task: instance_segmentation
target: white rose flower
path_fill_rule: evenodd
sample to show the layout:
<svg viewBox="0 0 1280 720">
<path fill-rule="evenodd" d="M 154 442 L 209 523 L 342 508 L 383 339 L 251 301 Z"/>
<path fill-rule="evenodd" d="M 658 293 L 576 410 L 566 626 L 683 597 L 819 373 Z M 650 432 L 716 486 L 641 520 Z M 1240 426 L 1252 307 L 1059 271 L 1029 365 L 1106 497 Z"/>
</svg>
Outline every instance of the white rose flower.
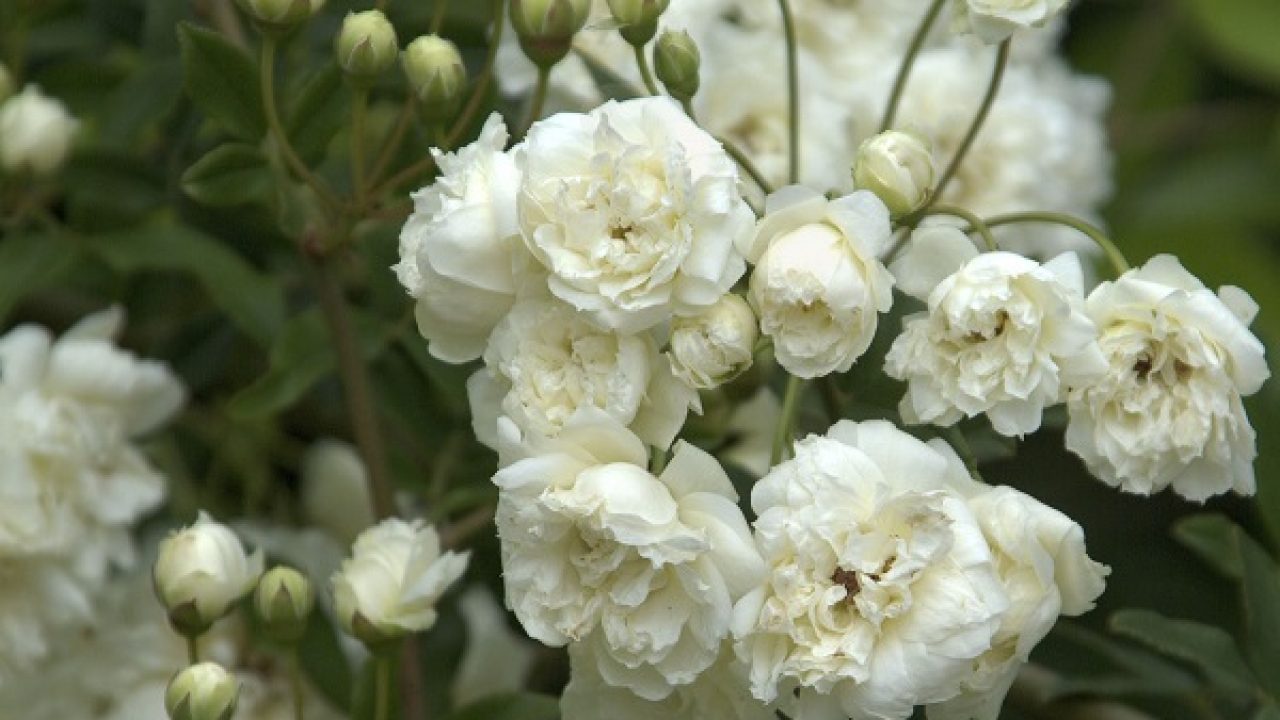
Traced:
<svg viewBox="0 0 1280 720">
<path fill-rule="evenodd" d="M 697 393 L 677 379 L 649 334 L 627 335 L 600 329 L 568 305 L 551 299 L 531 298 L 520 301 L 496 328 L 485 353 L 486 368 L 477 371 L 467 383 L 476 436 L 489 447 L 497 448 L 497 417 L 504 413 L 524 432 L 554 437 L 579 407 L 598 407 L 623 424 L 631 427 L 647 444 L 667 448 L 682 426 L 690 406 L 697 406 Z"/>
<path fill-rule="evenodd" d="M 39 175 L 48 175 L 60 168 L 66 159 L 79 124 L 69 113 L 61 101 L 44 95 L 37 85 L 26 85 L 23 91 L 0 104 L 0 168 L 9 173 L 30 172 Z"/>
<path fill-rule="evenodd" d="M 994 637 L 992 647 L 975 661 L 973 675 L 964 682 L 961 695 L 928 708 L 929 720 L 996 720 L 1006 693 L 1035 646 L 1048 633 L 1060 615 L 1075 616 L 1091 610 L 1097 597 L 1102 593 L 1109 568 L 1088 558 L 1082 528 L 1067 516 L 1010 487 L 987 487 L 974 484 L 976 493 L 970 500 L 970 507 L 995 555 L 1000 579 L 1011 602 Z"/>
<path fill-rule="evenodd" d="M 935 170 L 931 149 L 928 140 L 912 132 L 890 130 L 868 138 L 859 146 L 854 166 L 854 178 L 858 188 L 872 191 L 881 199 L 895 216 L 907 214 L 922 206 L 928 198 L 934 184 Z"/>
<path fill-rule="evenodd" d="M 590 407 L 573 416 L 555 441 L 532 437 L 522 458 L 498 472 L 493 479 L 500 491 L 496 520 L 500 539 L 507 603 L 532 637 L 555 647 L 575 641 L 589 645 L 600 674 L 608 684 L 626 687 L 650 701 L 667 697 L 675 686 L 689 684 L 714 662 L 728 633 L 731 604 L 760 580 L 762 567 L 730 481 L 712 457 L 689 444 L 677 443 L 670 463 L 658 478 L 647 471 L 645 445 L 609 415 Z"/>
<path fill-rule="evenodd" d="M 413 194 L 415 209 L 400 234 L 400 262 L 393 267 L 402 285 L 417 302 L 415 312 L 420 333 L 428 340 L 431 354 L 445 362 L 460 363 L 480 357 L 490 332 L 513 304 L 522 268 L 528 265 L 516 220 L 516 198 L 522 177 L 513 152 L 503 152 L 509 135 L 499 115 L 495 112 L 486 122 L 476 142 L 448 155 L 432 148 L 441 173 L 435 183 Z"/>
<path fill-rule="evenodd" d="M 701 129 L 669 98 L 647 97 L 618 103 L 611 101 L 588 114 L 560 114 L 536 123 L 528 133 L 523 159 L 524 181 L 519 197 L 519 217 L 525 243 L 550 274 L 548 284 L 553 294 L 590 315 L 599 326 L 631 333 L 651 328 L 673 315 L 689 315 L 715 303 L 742 275 L 746 265 L 735 246 L 749 234 L 754 216 L 737 189 L 737 167 L 714 138 Z"/>
<path fill-rule="evenodd" d="M 591 647 L 582 643 L 569 645 L 571 678 L 561 697 L 561 712 L 564 720 L 706 720 L 712 718 L 724 718 L 734 720 L 777 720 L 775 708 L 751 697 L 747 684 L 746 669 L 735 657 L 727 642 L 717 661 L 690 684 L 678 687 L 667 697 L 661 700 L 647 700 L 626 689 L 609 685 L 601 675 Z"/>
<path fill-rule="evenodd" d="M 1066 7 L 1068 0 L 955 0 L 955 28 L 962 32 L 972 33 L 988 44 L 1002 43 L 1018 30 L 1043 27 Z"/>
<path fill-rule="evenodd" d="M 160 543 L 153 571 L 156 594 L 175 625 L 184 633 L 198 635 L 229 611 L 234 603 L 252 591 L 263 571 L 264 560 L 260 549 L 248 556 L 234 532 L 202 511 L 193 525 L 173 533 Z"/>
<path fill-rule="evenodd" d="M 793 459 L 777 466 L 752 489 L 756 537 L 768 569 L 767 580 L 737 603 L 732 626 L 738 654 L 749 666 L 753 695 L 767 702 L 782 697 L 784 710 L 794 717 L 908 718 L 914 706 L 955 698 L 977 659 L 987 652 L 1009 606 L 991 550 L 962 493 L 973 483 L 950 451 L 924 444 L 883 421 L 841 422 L 824 437 L 812 436 L 797 443 Z"/>
<path fill-rule="evenodd" d="M 697 315 L 675 319 L 672 324 L 668 355 L 675 375 L 692 387 L 703 389 L 713 388 L 734 378 L 752 364 L 758 332 L 757 320 L 748 303 L 738 295 L 726 294 L 714 305 Z"/>
<path fill-rule="evenodd" d="M 928 302 L 928 311 L 906 317 L 903 330 L 886 355 L 885 373 L 910 384 L 899 408 L 905 422 L 950 425 L 963 418 L 986 413 L 997 433 L 1019 437 L 1038 430 L 1044 408 L 1065 401 L 1068 388 L 1091 382 L 1104 374 L 1106 365 L 1097 344 L 1097 330 L 1084 311 L 1083 277 L 1077 255 L 1067 252 L 1043 265 L 1010 252 L 977 253 L 968 237 L 953 227 L 934 227 L 917 230 L 907 252 L 890 268 L 904 290 Z"/>
<path fill-rule="evenodd" d="M 362 533 L 355 541 L 351 556 L 331 579 L 338 619 L 347 632 L 371 646 L 430 628 L 437 619 L 436 604 L 446 591 L 466 570 L 470 553 L 441 552 L 440 540 L 434 528 L 418 522 L 406 522 L 397 518 L 389 518 Z"/>
<path fill-rule="evenodd" d="M 866 351 L 875 333 L 879 314 L 891 307 L 893 278 L 878 259 L 890 240 L 890 220 L 887 208 L 874 194 L 863 190 L 830 202 L 819 192 L 792 185 L 770 195 L 747 255 L 755 265 L 750 280 L 750 298 L 759 315 L 763 333 L 772 339 L 777 360 L 790 374 L 807 379 L 847 370 Z"/>
<path fill-rule="evenodd" d="M 1270 375 L 1262 345 L 1247 327 L 1259 309 L 1246 292 L 1227 285 L 1215 295 L 1170 255 L 1159 255 L 1113 282 L 1102 283 L 1090 294 L 1085 307 L 1100 331 L 1100 345 L 1110 369 L 1099 382 L 1071 389 L 1068 405 L 1070 420 L 1065 437 L 1066 447 L 1082 457 L 1094 476 L 1129 493 L 1150 494 L 1170 487 L 1181 496 L 1198 501 L 1230 490 L 1251 495 L 1256 487 L 1252 464 L 1256 455 L 1255 436 L 1240 398 L 1255 393 Z"/>
</svg>

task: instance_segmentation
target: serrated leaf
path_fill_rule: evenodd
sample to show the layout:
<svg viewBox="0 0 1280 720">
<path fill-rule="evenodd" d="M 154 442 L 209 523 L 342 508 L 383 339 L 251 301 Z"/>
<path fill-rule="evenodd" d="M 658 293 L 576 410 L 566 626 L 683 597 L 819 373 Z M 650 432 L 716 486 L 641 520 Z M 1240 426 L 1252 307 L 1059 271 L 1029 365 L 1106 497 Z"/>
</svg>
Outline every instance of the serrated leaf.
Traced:
<svg viewBox="0 0 1280 720">
<path fill-rule="evenodd" d="M 1237 528 L 1235 534 L 1243 574 L 1241 587 L 1243 598 L 1245 629 L 1245 640 L 1249 657 L 1262 685 L 1275 697 L 1280 697 L 1280 572 L 1267 552 L 1241 529 Z"/>
<path fill-rule="evenodd" d="M 1188 663 L 1197 668 L 1214 687 L 1228 697 L 1246 697 L 1253 692 L 1256 683 L 1232 636 L 1220 628 L 1189 620 L 1169 618 L 1150 610 L 1133 609 L 1117 611 L 1110 619 L 1109 625 L 1112 631 L 1146 645 L 1168 656 Z"/>
<path fill-rule="evenodd" d="M 269 200 L 272 187 L 272 178 L 268 163 L 256 146 L 244 143 L 232 142 L 217 147 L 198 160 L 182 174 L 181 186 L 188 195 L 199 202 L 214 206 L 229 206 Z"/>
<path fill-rule="evenodd" d="M 553 697 L 531 693 L 516 693 L 486 698 L 466 706 L 449 716 L 449 720 L 559 720 L 560 715 L 558 700 Z"/>
<path fill-rule="evenodd" d="M 64 242 L 58 237 L 41 234 L 7 234 L 0 244 L 0 326 L 15 306 L 30 292 L 58 283 L 58 279 L 73 265 L 79 254 L 77 245 Z"/>
<path fill-rule="evenodd" d="M 336 64 L 330 63 L 313 74 L 303 85 L 289 113 L 286 123 L 286 131 L 297 154 L 306 162 L 313 163 L 320 160 L 330 141 L 342 126 L 346 118 L 349 104 L 349 94 L 346 90 L 342 71 Z"/>
<path fill-rule="evenodd" d="M 220 34 L 182 22 L 178 27 L 185 86 L 189 97 L 207 116 L 220 124 L 230 133 L 244 140 L 257 141 L 265 134 L 265 119 L 261 97 L 261 87 L 255 62 L 246 53 Z"/>
<path fill-rule="evenodd" d="M 213 238 L 188 227 L 177 225 L 158 224 L 90 237 L 89 248 L 115 270 L 127 274 L 144 271 L 171 271 L 189 274 L 199 281 L 210 298 L 241 331 L 264 346 L 269 344 L 283 322 L 285 316 L 283 290 L 279 280 L 252 267 L 248 262 Z"/>
<path fill-rule="evenodd" d="M 1225 516 L 1216 513 L 1190 516 L 1178 521 L 1173 528 L 1174 538 L 1220 574 L 1230 579 L 1239 580 L 1242 574 L 1242 570 L 1239 557 L 1236 551 L 1234 534 L 1237 526 Z"/>
</svg>

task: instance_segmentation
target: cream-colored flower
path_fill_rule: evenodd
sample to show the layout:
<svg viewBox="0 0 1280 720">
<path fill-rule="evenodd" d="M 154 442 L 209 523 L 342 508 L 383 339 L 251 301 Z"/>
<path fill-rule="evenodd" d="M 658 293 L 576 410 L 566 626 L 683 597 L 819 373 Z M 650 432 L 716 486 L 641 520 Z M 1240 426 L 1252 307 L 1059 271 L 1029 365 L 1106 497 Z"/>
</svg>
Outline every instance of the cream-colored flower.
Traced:
<svg viewBox="0 0 1280 720">
<path fill-rule="evenodd" d="M 1094 476 L 1129 493 L 1150 494 L 1170 487 L 1185 498 L 1200 501 L 1228 490 L 1251 495 L 1255 490 L 1255 436 L 1241 399 L 1256 392 L 1270 375 L 1264 356 L 1264 347 L 1248 328 L 1259 308 L 1244 290 L 1227 285 L 1214 294 L 1170 255 L 1159 255 L 1113 282 L 1102 283 L 1089 296 L 1086 309 L 1100 331 L 1100 345 L 1110 369 L 1098 382 L 1073 388 L 1069 398 L 1070 421 L 1066 435 L 1066 447 L 1082 457 Z"/>
<path fill-rule="evenodd" d="M 430 628 L 437 620 L 436 603 L 445 592 L 466 570 L 470 553 L 441 552 L 440 541 L 435 529 L 420 522 L 406 522 L 397 518 L 388 518 L 360 535 L 354 543 L 352 555 L 332 578 L 332 582 L 338 619 L 346 631 L 371 646 Z"/>
<path fill-rule="evenodd" d="M 972 33 L 988 44 L 1001 43 L 1019 30 L 1043 27 L 1066 7 L 1068 0 L 955 0 L 955 26 L 959 31 Z"/>
<path fill-rule="evenodd" d="M 758 332 L 757 320 L 748 303 L 739 295 L 727 294 L 714 305 L 695 316 L 675 319 L 672 324 L 668 355 L 675 375 L 692 387 L 703 389 L 713 388 L 734 378 L 752 364 Z"/>
<path fill-rule="evenodd" d="M 610 685 L 626 687 L 650 701 L 666 698 L 675 687 L 691 683 L 714 662 L 729 631 L 729 615 L 733 602 L 760 579 L 761 564 L 729 479 L 711 456 L 689 444 L 678 443 L 668 467 L 656 478 L 646 469 L 647 455 L 644 444 L 609 415 L 589 407 L 572 417 L 556 440 L 528 439 L 524 457 L 499 471 L 493 479 L 501 490 L 496 518 L 500 538 L 507 603 L 532 637 L 554 647 L 577 641 L 589 646 L 602 679 Z"/>
<path fill-rule="evenodd" d="M 487 120 L 477 141 L 451 154 L 431 149 L 442 173 L 434 183 L 413 195 L 415 209 L 400 234 L 400 262 L 393 267 L 402 285 L 416 301 L 415 312 L 420 333 L 429 341 L 430 353 L 445 362 L 462 363 L 481 356 L 490 333 L 513 304 L 523 268 L 529 265 L 516 222 L 516 199 L 522 177 L 513 152 L 504 151 L 508 135 L 500 116 L 495 113 Z"/>
<path fill-rule="evenodd" d="M 1018 437 L 1038 430 L 1044 408 L 1065 401 L 1068 388 L 1095 381 L 1107 367 L 1097 344 L 1097 329 L 1085 314 L 1081 266 L 1074 253 L 1065 253 L 1043 265 L 1007 251 L 978 254 L 970 240 L 958 228 L 934 227 L 917 231 L 907 252 L 891 268 L 901 287 L 928 303 L 928 310 L 905 318 L 903 331 L 886 355 L 886 374 L 910 383 L 899 409 L 905 422 L 950 425 L 963 418 L 985 413 L 998 433 Z"/>
<path fill-rule="evenodd" d="M 202 511 L 193 525 L 175 532 L 161 542 L 153 569 L 153 578 L 157 595 L 177 628 L 188 634 L 198 634 L 229 611 L 234 603 L 252 591 L 263 571 L 264 560 L 260 549 L 248 556 L 241 542 L 234 532 Z"/>
<path fill-rule="evenodd" d="M 866 351 L 875 333 L 879 314 L 891 308 L 893 278 L 878 259 L 890 240 L 889 211 L 875 195 L 865 190 L 829 202 L 822 194 L 799 186 L 790 186 L 771 194 L 746 256 L 756 265 L 750 277 L 750 298 L 760 318 L 762 332 L 773 340 L 776 359 L 790 374 L 806 379 L 845 371 Z"/>
<path fill-rule="evenodd" d="M 737 166 L 713 137 L 700 128 L 669 98 L 646 97 L 622 102 L 610 101 L 588 114 L 560 114 L 536 123 L 528 133 L 523 158 L 524 181 L 519 197 L 519 217 L 525 243 L 548 272 L 551 293 L 587 314 L 600 326 L 632 334 L 652 327 L 674 315 L 690 315 L 715 303 L 743 273 L 746 266 L 736 247 L 750 232 L 754 215 L 737 190 Z"/>
<path fill-rule="evenodd" d="M 854 180 L 858 187 L 875 193 L 896 217 L 911 212 L 924 204 L 933 188 L 935 169 L 931 150 L 928 140 L 912 132 L 889 130 L 868 138 L 859 147 L 854 165 Z"/>
<path fill-rule="evenodd" d="M 477 371 L 467 383 L 475 433 L 482 443 L 497 448 L 497 416 L 507 415 L 523 432 L 554 437 L 578 408 L 597 407 L 637 433 L 648 444 L 666 448 L 679 431 L 691 405 L 696 406 L 697 394 L 673 375 L 669 362 L 659 353 L 655 341 L 647 334 L 627 335 L 598 328 L 571 307 L 554 299 L 530 298 L 519 302 L 495 330 L 485 355 L 486 368 Z"/>
<path fill-rule="evenodd" d="M 767 702 L 782 697 L 784 712 L 797 717 L 908 718 L 916 705 L 940 702 L 958 695 L 976 660 L 988 650 L 1010 605 L 992 552 L 963 494 L 973 482 L 948 448 L 926 445 L 883 421 L 840 422 L 824 437 L 812 436 L 796 444 L 794 459 L 777 466 L 752 489 L 756 539 L 768 567 L 767 580 L 736 604 L 733 624 L 737 653 L 749 667 L 753 695 Z"/>
<path fill-rule="evenodd" d="M 0 168 L 9 173 L 28 172 L 38 175 L 49 175 L 64 165 L 80 122 L 71 116 L 61 101 L 43 94 L 39 87 L 32 83 L 0 105 Z"/>
</svg>

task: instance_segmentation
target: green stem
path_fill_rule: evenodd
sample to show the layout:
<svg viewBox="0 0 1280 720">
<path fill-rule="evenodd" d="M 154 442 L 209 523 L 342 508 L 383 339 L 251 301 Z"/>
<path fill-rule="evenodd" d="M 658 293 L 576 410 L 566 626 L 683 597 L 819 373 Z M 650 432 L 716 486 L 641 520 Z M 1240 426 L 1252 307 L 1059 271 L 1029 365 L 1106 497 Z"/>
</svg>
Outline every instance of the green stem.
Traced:
<svg viewBox="0 0 1280 720">
<path fill-rule="evenodd" d="M 414 115 L 414 98 L 411 94 L 404 102 L 396 124 L 390 137 L 381 150 L 368 177 L 368 181 L 371 186 L 377 187 L 394 155 L 399 148 L 412 122 Z"/>
<path fill-rule="evenodd" d="M 359 342 L 352 327 L 346 301 L 330 260 L 322 259 L 314 265 L 315 284 L 319 297 L 321 308 L 333 340 L 341 382 L 346 399 L 353 434 L 368 471 L 368 478 L 376 516 L 380 518 L 390 517 L 395 513 L 392 487 L 389 480 L 384 445 L 372 394 L 368 372 L 361 354 Z"/>
<path fill-rule="evenodd" d="M 305 720 L 305 699 L 300 656 L 300 651 L 296 647 L 292 650 L 289 671 L 295 720 Z"/>
<path fill-rule="evenodd" d="M 192 635 L 186 637 L 188 660 L 190 665 L 194 665 L 200 663 L 199 642 L 199 636 Z"/>
<path fill-rule="evenodd" d="M 948 166 L 936 186 L 931 196 L 933 201 L 940 199 L 947 185 L 957 172 L 984 124 L 1000 88 L 1008 61 L 1011 44 L 1011 39 L 1007 39 L 1000 44 L 990 82 L 979 109 L 969 129 Z"/>
<path fill-rule="evenodd" d="M 1079 218 L 1063 213 L 1047 211 L 1031 211 L 1005 214 L 986 219 L 986 226 L 993 227 L 1015 223 L 1034 222 L 1058 224 L 1074 229 L 1087 236 L 1103 249 L 1117 276 L 1122 275 L 1130 269 L 1130 265 L 1117 245 L 1099 228 Z"/>
<path fill-rule="evenodd" d="M 652 448 L 651 467 L 651 473 L 656 476 L 660 475 L 664 471 L 668 461 L 668 455 L 665 449 L 656 446 Z"/>
<path fill-rule="evenodd" d="M 789 375 L 781 411 L 776 428 L 771 457 L 771 465 L 777 465 L 783 458 L 784 451 L 790 441 L 794 424 L 794 417 L 798 409 L 800 396 L 804 386 L 804 381 L 797 376 Z"/>
<path fill-rule="evenodd" d="M 391 654 L 380 654 L 375 657 L 375 711 L 374 720 L 389 720 L 390 714 L 391 668 Z"/>
<path fill-rule="evenodd" d="M 279 117 L 275 99 L 274 80 L 274 69 L 277 46 L 277 40 L 269 35 L 264 35 L 262 40 L 260 62 L 260 88 L 264 112 L 270 133 L 281 154 L 292 171 L 315 191 L 322 201 L 334 209 L 340 205 L 337 196 L 325 186 L 322 180 L 311 171 L 297 154 L 290 142 Z"/>
<path fill-rule="evenodd" d="M 762 173 L 739 147 L 726 137 L 719 136 L 715 139 L 721 143 L 725 150 L 750 177 L 761 190 L 767 195 L 772 192 L 772 188 Z"/>
<path fill-rule="evenodd" d="M 917 30 L 900 65 L 879 130 L 879 132 L 884 132 L 890 129 L 895 119 L 898 108 L 915 61 L 924 45 L 930 31 L 946 0 L 933 0 Z"/>
<path fill-rule="evenodd" d="M 800 147 L 799 143 L 800 115 L 798 64 L 798 45 L 793 14 L 788 0 L 778 0 L 779 8 L 781 12 L 786 45 L 788 93 L 789 169 L 788 176 L 790 184 L 799 182 L 800 168 Z"/>
<path fill-rule="evenodd" d="M 506 5 L 505 0 L 494 0 L 494 27 L 484 67 L 476 82 L 465 108 L 455 122 L 447 139 L 447 144 L 452 147 L 456 145 L 461 135 L 469 125 L 483 103 L 486 96 L 488 86 L 492 79 L 497 54 L 506 24 L 504 20 Z"/>
<path fill-rule="evenodd" d="M 430 33 L 434 35 L 438 35 L 442 29 L 444 21 L 449 4 L 449 0 L 436 0 L 434 11 L 430 26 Z"/>
<path fill-rule="evenodd" d="M 644 45 L 633 45 L 635 61 L 640 72 L 643 83 L 650 96 L 658 95 L 659 91 L 650 68 L 647 58 L 644 52 Z"/>
<path fill-rule="evenodd" d="M 920 218 L 931 215 L 948 215 L 957 217 L 969 223 L 968 232 L 977 232 L 983 240 L 986 247 L 989 251 L 997 251 L 999 247 L 987 223 L 974 213 L 961 207 L 947 204 L 938 204 L 929 208 L 921 214 Z"/>
<path fill-rule="evenodd" d="M 351 169 L 353 181 L 353 192 L 357 207 L 363 208 L 367 190 L 365 170 L 365 154 L 364 150 L 365 124 L 368 102 L 368 90 L 362 87 L 356 89 L 352 109 L 352 126 L 350 132 Z"/>
<path fill-rule="evenodd" d="M 828 375 L 820 378 L 818 383 L 824 408 L 829 422 L 833 424 L 840 420 L 843 416 L 843 399 L 839 390 L 836 386 L 832 376 Z"/>
<path fill-rule="evenodd" d="M 519 139 L 524 137 L 532 125 L 541 114 L 546 99 L 549 83 L 550 67 L 539 67 L 537 79 L 528 114 L 519 131 L 513 135 L 513 139 Z"/>
</svg>

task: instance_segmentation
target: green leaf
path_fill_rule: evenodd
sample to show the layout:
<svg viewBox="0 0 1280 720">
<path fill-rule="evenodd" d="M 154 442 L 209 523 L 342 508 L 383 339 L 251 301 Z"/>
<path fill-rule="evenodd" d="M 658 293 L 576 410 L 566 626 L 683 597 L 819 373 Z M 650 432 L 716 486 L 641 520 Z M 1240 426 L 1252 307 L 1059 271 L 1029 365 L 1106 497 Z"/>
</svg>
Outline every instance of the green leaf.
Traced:
<svg viewBox="0 0 1280 720">
<path fill-rule="evenodd" d="M 1223 60 L 1236 68 L 1280 86 L 1280 45 L 1277 41 L 1277 30 L 1280 26 L 1280 4 L 1270 0 L 1181 0 L 1193 19 L 1192 26 L 1198 28 Z"/>
<path fill-rule="evenodd" d="M 449 720 L 559 720 L 559 701 L 554 697 L 532 693 L 513 693 L 485 698 L 460 709 L 449 716 Z"/>
<path fill-rule="evenodd" d="M 1237 528 L 1235 533 L 1237 548 L 1243 571 L 1242 584 L 1246 644 L 1252 664 L 1263 685 L 1273 696 L 1280 697 L 1280 572 L 1267 552 L 1241 529 Z"/>
<path fill-rule="evenodd" d="M 56 284 L 66 271 L 70 269 L 79 255 L 77 245 L 65 242 L 63 238 L 42 234 L 6 235 L 0 245 L 0 324 L 2 324 L 15 305 L 30 292 Z"/>
<path fill-rule="evenodd" d="M 1238 527 L 1225 516 L 1218 514 L 1201 514 L 1187 517 L 1177 522 L 1172 529 L 1174 538 L 1220 574 L 1230 579 L 1239 580 L 1242 574 L 1242 568 L 1236 548 L 1234 534 Z"/>
<path fill-rule="evenodd" d="M 1228 697 L 1247 696 L 1252 693 L 1256 683 L 1233 638 L 1220 628 L 1188 620 L 1169 618 L 1150 610 L 1133 609 L 1118 611 L 1111 616 L 1109 624 L 1112 631 L 1142 643 L 1166 655 L 1186 662 L 1197 668 L 1213 686 Z"/>
<path fill-rule="evenodd" d="M 1139 648 L 1120 643 L 1102 634 L 1070 622 L 1059 621 L 1051 631 L 1054 637 L 1073 646 L 1073 654 L 1079 659 L 1089 659 L 1089 665 L 1097 670 L 1087 675 L 1073 675 L 1056 684 L 1051 693 L 1051 699 L 1077 695 L 1099 695 L 1129 697 L 1150 697 L 1171 696 L 1195 692 L 1200 687 L 1194 676 L 1159 656 Z"/>
<path fill-rule="evenodd" d="M 307 629 L 298 646 L 299 659 L 303 670 L 318 690 L 337 708 L 346 710 L 350 706 L 353 689 L 352 673 L 338 639 L 334 625 L 323 611 L 318 610 L 312 613 Z"/>
<path fill-rule="evenodd" d="M 190 274 L 202 285 L 209 297 L 242 332 L 262 345 L 269 344 L 283 322 L 285 313 L 283 291 L 280 281 L 259 271 L 215 239 L 188 227 L 168 224 L 156 224 L 113 233 L 91 236 L 89 245 L 106 263 L 119 272 L 129 274 L 144 271 L 172 271 Z"/>
<path fill-rule="evenodd" d="M 296 152 L 305 162 L 314 163 L 322 159 L 329 142 L 342 126 L 346 118 L 349 102 L 342 71 L 336 64 L 330 63 L 311 76 L 303 86 L 286 119 L 286 131 Z"/>
<path fill-rule="evenodd" d="M 261 98 L 261 88 L 255 63 L 247 54 L 220 34 L 183 22 L 178 27 L 185 84 L 189 97 L 208 117 L 219 123 L 230 133 L 245 140 L 258 141 L 265 133 L 265 118 Z"/>
<path fill-rule="evenodd" d="M 195 162 L 181 177 L 182 188 L 190 197 L 204 204 L 216 206 L 228 206 L 268 200 L 272 189 L 272 177 L 267 161 L 256 146 L 244 143 L 230 142 L 216 148 Z"/>
<path fill-rule="evenodd" d="M 1280 720 L 1280 705 L 1269 702 L 1259 708 L 1257 712 L 1253 715 L 1252 720 Z"/>
</svg>

